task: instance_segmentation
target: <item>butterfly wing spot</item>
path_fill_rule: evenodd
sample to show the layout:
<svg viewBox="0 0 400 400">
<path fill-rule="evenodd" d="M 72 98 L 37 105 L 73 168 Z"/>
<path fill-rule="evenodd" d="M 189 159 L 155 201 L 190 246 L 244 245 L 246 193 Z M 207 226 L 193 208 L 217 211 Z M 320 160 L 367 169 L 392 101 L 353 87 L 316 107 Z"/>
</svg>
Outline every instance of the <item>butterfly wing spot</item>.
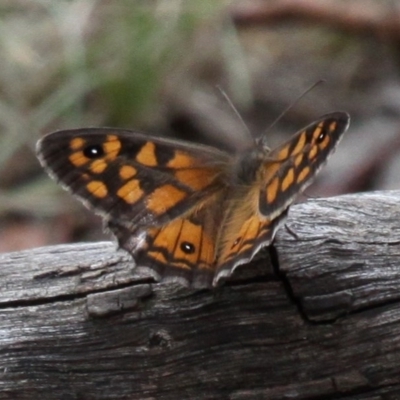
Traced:
<svg viewBox="0 0 400 400">
<path fill-rule="evenodd" d="M 83 138 L 77 137 L 75 138 L 73 138 L 70 142 L 70 146 L 71 150 L 75 151 L 82 148 L 86 142 Z"/>
<path fill-rule="evenodd" d="M 332 121 L 329 126 L 329 128 L 328 128 L 330 132 L 334 132 L 337 128 L 337 124 L 338 125 L 336 121 Z"/>
<path fill-rule="evenodd" d="M 323 143 L 324 140 L 327 134 L 327 132 L 326 131 L 322 131 L 317 137 L 316 142 L 319 144 Z"/>
<path fill-rule="evenodd" d="M 239 238 L 236 238 L 231 247 L 231 250 L 233 250 L 240 242 L 242 238 L 241 237 L 237 237 Z"/>
<path fill-rule="evenodd" d="M 325 131 L 324 134 L 320 133 L 322 134 L 318 137 L 317 141 L 320 149 L 324 150 L 329 147 L 329 145 L 331 141 L 330 137 Z"/>
<path fill-rule="evenodd" d="M 304 155 L 305 154 L 301 153 L 295 158 L 294 163 L 295 167 L 297 167 L 302 163 L 304 156 Z"/>
<path fill-rule="evenodd" d="M 306 166 L 300 172 L 296 180 L 297 184 L 300 184 L 302 182 L 310 175 L 311 171 L 310 167 Z"/>
<path fill-rule="evenodd" d="M 186 254 L 192 254 L 196 251 L 196 247 L 191 243 L 186 241 L 182 241 L 180 245 L 180 249 Z"/>
<path fill-rule="evenodd" d="M 183 152 L 178 150 L 174 152 L 173 157 L 173 158 L 169 160 L 166 164 L 167 167 L 174 169 L 179 169 L 191 167 L 194 165 L 194 159 Z"/>
<path fill-rule="evenodd" d="M 155 152 L 156 148 L 156 147 L 155 143 L 151 142 L 146 142 L 141 148 L 137 155 L 136 156 L 136 161 L 141 164 L 146 166 L 153 167 L 157 166 L 158 164 Z"/>
<path fill-rule="evenodd" d="M 108 190 L 106 186 L 103 182 L 99 181 L 92 181 L 88 183 L 87 183 L 86 187 L 90 194 L 91 194 L 95 197 L 99 198 L 103 198 L 107 196 L 108 194 Z"/>
<path fill-rule="evenodd" d="M 247 241 L 250 239 L 254 239 L 257 235 L 259 230 L 260 222 L 259 218 L 256 216 L 252 216 L 245 221 L 240 228 L 239 233 L 238 231 L 239 236 L 233 241 L 231 246 L 229 248 L 229 243 L 227 243 L 221 253 L 219 263 L 224 262 L 236 256 L 245 250 L 252 246 L 251 240 Z"/>
<path fill-rule="evenodd" d="M 294 182 L 295 174 L 294 168 L 290 168 L 288 172 L 283 180 L 281 185 L 281 189 L 282 191 L 286 191 L 289 187 L 291 187 Z"/>
<path fill-rule="evenodd" d="M 146 208 L 154 214 L 157 215 L 163 214 L 173 207 L 177 205 L 181 201 L 187 197 L 187 193 L 185 191 L 181 190 L 170 184 L 166 184 L 154 190 L 148 197 L 146 201 Z"/>
<path fill-rule="evenodd" d="M 155 261 L 164 265 L 168 264 L 168 252 L 172 242 L 173 243 L 175 239 L 171 234 L 166 234 L 164 230 L 158 228 L 148 229 L 148 234 L 147 239 L 153 242 L 144 249 L 149 257 Z"/>
<path fill-rule="evenodd" d="M 74 166 L 79 168 L 80 167 L 84 165 L 88 162 L 90 161 L 83 153 L 82 151 L 78 151 L 73 153 L 69 156 L 69 160 Z"/>
<path fill-rule="evenodd" d="M 267 162 L 263 164 L 262 169 L 263 175 L 263 179 L 265 182 L 269 182 L 278 172 L 281 166 L 281 162 Z"/>
<path fill-rule="evenodd" d="M 327 128 L 323 121 L 318 126 L 313 133 L 313 137 L 315 138 L 315 142 L 323 149 L 327 148 L 330 142 L 330 138 L 328 133 L 333 133 L 337 125 L 335 122 L 330 124 Z"/>
<path fill-rule="evenodd" d="M 279 160 L 284 160 L 288 158 L 289 154 L 289 146 L 284 146 L 278 153 L 276 159 Z"/>
<path fill-rule="evenodd" d="M 210 179 L 208 179 L 208 170 L 197 168 L 199 169 L 189 169 L 177 170 L 174 174 L 177 179 L 180 183 L 185 185 L 194 191 L 198 191 L 203 189 L 210 185 Z M 213 174 L 215 173 L 211 171 Z"/>
<path fill-rule="evenodd" d="M 101 145 L 95 144 L 97 145 L 89 145 L 83 148 L 82 153 L 85 158 L 89 160 L 92 159 L 98 159 L 104 156 L 105 152 L 103 146 Z"/>
<path fill-rule="evenodd" d="M 103 145 L 103 149 L 106 154 L 106 158 L 109 160 L 115 160 L 118 155 L 119 155 L 122 145 L 121 141 L 119 139 L 116 135 L 107 135 L 107 139 Z"/>
<path fill-rule="evenodd" d="M 100 159 L 93 161 L 90 165 L 90 171 L 95 174 L 100 174 L 104 172 L 108 165 L 104 159 Z"/>
<path fill-rule="evenodd" d="M 310 161 L 314 159 L 318 153 L 318 146 L 312 146 L 308 154 L 308 158 Z"/>
<path fill-rule="evenodd" d="M 201 225 L 196 224 L 189 220 L 185 219 L 186 220 L 182 220 L 182 225 L 177 245 L 175 249 L 174 258 L 180 260 L 178 259 L 187 260 L 191 264 L 196 265 L 198 261 L 199 256 L 200 244 L 202 240 L 203 232 Z"/>
<path fill-rule="evenodd" d="M 144 196 L 144 191 L 140 188 L 140 184 L 139 180 L 133 179 L 132 179 L 122 186 L 117 192 L 117 196 L 124 200 L 126 203 L 130 204 L 134 204 Z"/>
<path fill-rule="evenodd" d="M 177 220 L 160 229 L 155 229 L 149 231 L 152 232 L 153 230 L 152 238 L 152 242 L 150 246 L 150 251 L 152 248 L 163 249 L 170 257 L 174 253 L 176 245 L 179 240 L 180 231 L 182 227 L 182 221 Z"/>
<path fill-rule="evenodd" d="M 131 178 L 137 174 L 137 169 L 129 165 L 125 165 L 121 167 L 119 171 L 119 175 L 122 180 L 127 180 Z"/>
<path fill-rule="evenodd" d="M 306 143 L 307 139 L 306 131 L 303 131 L 300 135 L 298 139 L 296 144 L 294 146 L 293 150 L 291 151 L 291 155 L 296 155 L 302 152 Z"/>
<path fill-rule="evenodd" d="M 240 246 L 239 252 L 242 252 L 252 247 L 253 247 L 253 240 L 258 236 L 260 228 L 261 223 L 258 217 L 257 216 L 253 216 L 246 222 L 248 223 L 244 225 L 243 235 L 242 233 L 242 238 L 239 244 Z"/>
<path fill-rule="evenodd" d="M 270 203 L 274 202 L 277 197 L 278 193 L 279 185 L 280 187 L 280 182 L 278 177 L 275 177 L 272 181 L 266 188 L 266 192 L 267 202 Z"/>
</svg>

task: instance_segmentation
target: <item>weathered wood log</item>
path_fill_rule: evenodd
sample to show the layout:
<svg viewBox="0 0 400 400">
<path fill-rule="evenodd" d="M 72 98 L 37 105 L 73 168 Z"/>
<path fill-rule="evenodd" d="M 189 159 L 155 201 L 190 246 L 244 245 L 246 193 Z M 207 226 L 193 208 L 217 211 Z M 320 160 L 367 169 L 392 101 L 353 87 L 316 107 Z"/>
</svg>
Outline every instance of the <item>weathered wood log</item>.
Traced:
<svg viewBox="0 0 400 400">
<path fill-rule="evenodd" d="M 85 399 L 318 399 L 400 399 L 400 192 L 378 192 L 309 201 L 291 208 L 287 229 L 281 229 L 273 246 L 250 264 L 242 267 L 231 282 L 212 290 L 190 290 L 176 285 L 151 283 L 149 277 L 137 274 L 128 255 L 109 242 L 51 247 L 0 255 L 0 399 Z"/>
</svg>

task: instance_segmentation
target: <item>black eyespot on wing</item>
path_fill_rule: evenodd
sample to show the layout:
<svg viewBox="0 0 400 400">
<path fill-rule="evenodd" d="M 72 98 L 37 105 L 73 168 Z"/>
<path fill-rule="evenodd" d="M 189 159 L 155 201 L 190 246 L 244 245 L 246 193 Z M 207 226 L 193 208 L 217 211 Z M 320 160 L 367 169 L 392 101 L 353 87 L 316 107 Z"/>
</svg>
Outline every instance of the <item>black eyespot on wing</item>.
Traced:
<svg viewBox="0 0 400 400">
<path fill-rule="evenodd" d="M 316 141 L 318 144 L 323 142 L 327 134 L 327 131 L 324 129 L 323 129 L 317 138 Z"/>
<path fill-rule="evenodd" d="M 186 254 L 193 254 L 195 251 L 195 247 L 192 243 L 185 241 L 181 243 L 180 247 L 182 251 Z"/>
<path fill-rule="evenodd" d="M 105 153 L 102 145 L 88 145 L 83 149 L 83 153 L 85 157 L 86 157 L 89 159 L 95 159 L 103 157 Z"/>
<path fill-rule="evenodd" d="M 233 248 L 240 242 L 241 238 L 242 237 L 240 237 L 236 238 L 236 239 L 233 243 L 231 247 L 232 248 Z"/>
</svg>

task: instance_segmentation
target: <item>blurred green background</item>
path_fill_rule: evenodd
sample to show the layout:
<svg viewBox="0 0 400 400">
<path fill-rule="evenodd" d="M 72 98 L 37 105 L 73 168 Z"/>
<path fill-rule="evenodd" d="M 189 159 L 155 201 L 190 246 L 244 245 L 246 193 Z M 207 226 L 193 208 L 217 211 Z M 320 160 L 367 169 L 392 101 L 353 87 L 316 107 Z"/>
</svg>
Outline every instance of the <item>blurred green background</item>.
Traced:
<svg viewBox="0 0 400 400">
<path fill-rule="evenodd" d="M 400 19 L 396 4 L 390 1 L 317 1 L 251 0 L 233 1 L 211 0 L 110 1 L 82 0 L 1 0 L 0 8 L 0 251 L 10 251 L 50 244 L 84 240 L 96 240 L 109 237 L 101 232 L 101 221 L 52 181 L 42 170 L 35 156 L 35 143 L 43 134 L 60 129 L 94 126 L 113 126 L 210 144 L 232 151 L 242 148 L 248 139 L 245 128 L 218 88 L 222 88 L 236 107 L 253 137 L 263 134 L 274 119 L 316 81 L 324 79 L 326 83 L 315 88 L 291 108 L 268 134 L 272 147 L 324 113 L 343 109 L 352 115 L 352 124 L 337 152 L 307 193 L 314 196 L 322 196 L 376 189 L 395 189 L 399 186 L 400 106 L 399 57 Z"/>
</svg>

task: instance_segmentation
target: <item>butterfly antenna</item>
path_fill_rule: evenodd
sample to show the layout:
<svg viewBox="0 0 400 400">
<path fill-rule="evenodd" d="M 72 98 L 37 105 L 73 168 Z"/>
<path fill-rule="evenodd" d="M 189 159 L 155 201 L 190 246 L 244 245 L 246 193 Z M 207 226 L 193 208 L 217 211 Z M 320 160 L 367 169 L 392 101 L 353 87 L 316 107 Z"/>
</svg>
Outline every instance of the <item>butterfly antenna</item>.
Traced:
<svg viewBox="0 0 400 400">
<path fill-rule="evenodd" d="M 317 86 L 325 82 L 326 81 L 322 79 L 320 80 L 319 80 L 313 84 L 300 95 L 297 99 L 281 112 L 278 116 L 270 125 L 266 130 L 266 132 L 269 132 L 282 118 L 285 114 L 297 104 L 306 95 Z M 264 134 L 261 139 L 261 142 L 265 145 L 266 145 L 265 141 L 266 139 Z"/>
<path fill-rule="evenodd" d="M 216 85 L 217 88 L 233 111 L 239 120 L 243 127 L 248 137 L 253 141 L 255 141 L 249 129 L 244 120 L 235 106 L 227 94 L 222 88 L 220 85 Z"/>
</svg>

